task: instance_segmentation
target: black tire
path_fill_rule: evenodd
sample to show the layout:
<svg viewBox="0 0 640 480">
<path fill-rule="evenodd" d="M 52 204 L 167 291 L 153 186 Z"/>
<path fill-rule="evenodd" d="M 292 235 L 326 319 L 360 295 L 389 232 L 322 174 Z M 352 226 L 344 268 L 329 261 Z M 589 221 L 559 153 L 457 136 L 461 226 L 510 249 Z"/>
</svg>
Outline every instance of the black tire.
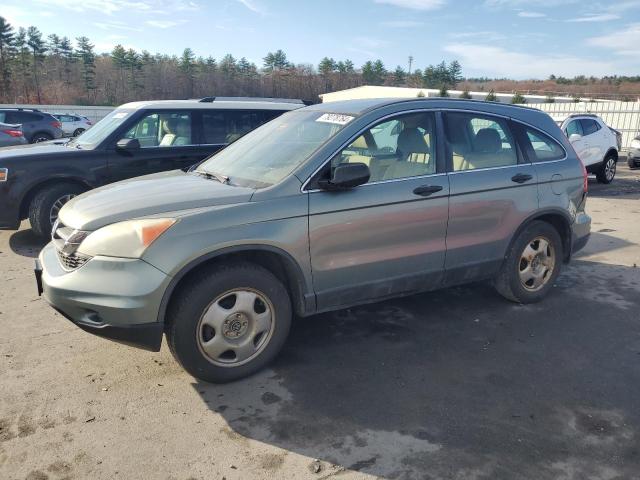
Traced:
<svg viewBox="0 0 640 480">
<path fill-rule="evenodd" d="M 82 134 L 82 133 L 86 130 L 82 128 L 77 128 L 73 133 L 73 137 L 76 137 Z"/>
<path fill-rule="evenodd" d="M 68 195 L 75 196 L 82 193 L 83 189 L 78 185 L 70 183 L 59 183 L 61 184 L 50 185 L 43 188 L 35 194 L 29 206 L 29 218 L 32 230 L 37 236 L 46 238 L 50 237 L 52 228 L 51 213 L 52 209 L 57 201 Z"/>
<path fill-rule="evenodd" d="M 53 140 L 53 136 L 47 133 L 43 132 L 39 132 L 35 134 L 34 134 L 31 139 L 31 143 L 38 143 L 46 141 Z"/>
<path fill-rule="evenodd" d="M 617 166 L 617 160 L 614 154 L 610 154 L 606 156 L 598 170 L 596 172 L 596 178 L 599 183 L 608 184 L 612 182 L 615 177 Z"/>
<path fill-rule="evenodd" d="M 224 383 L 248 376 L 263 368 L 272 361 L 284 345 L 290 329 L 292 314 L 291 302 L 287 290 L 277 277 L 265 268 L 251 263 L 238 262 L 215 265 L 191 279 L 177 291 L 167 313 L 167 321 L 166 336 L 169 347 L 174 357 L 188 373 L 200 380 L 213 383 Z M 263 295 L 273 306 L 271 334 L 260 352 L 243 364 L 222 366 L 215 364 L 202 352 L 198 335 L 202 335 L 200 321 L 204 314 L 215 299 L 234 289 L 244 289 L 255 290 Z"/>
<path fill-rule="evenodd" d="M 627 162 L 628 166 L 630 169 L 634 169 L 637 168 L 635 162 L 635 161 L 630 158 L 628 158 Z"/>
<path fill-rule="evenodd" d="M 559 233 L 551 224 L 541 221 L 533 221 L 520 233 L 512 244 L 509 250 L 499 273 L 494 282 L 495 288 L 502 296 L 511 301 L 524 304 L 539 302 L 548 294 L 560 272 L 564 256 L 562 241 Z M 540 237 L 546 239 L 553 249 L 555 261 L 554 266 L 549 275 L 544 278 L 544 283 L 539 289 L 534 291 L 526 288 L 521 280 L 520 273 L 522 257 L 525 250 L 535 239 Z"/>
</svg>

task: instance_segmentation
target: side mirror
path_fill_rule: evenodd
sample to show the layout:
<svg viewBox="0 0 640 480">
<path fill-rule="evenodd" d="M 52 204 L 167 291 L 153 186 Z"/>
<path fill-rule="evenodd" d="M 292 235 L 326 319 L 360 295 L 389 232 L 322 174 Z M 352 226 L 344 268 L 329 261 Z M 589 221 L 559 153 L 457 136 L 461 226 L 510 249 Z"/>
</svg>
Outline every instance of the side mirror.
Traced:
<svg viewBox="0 0 640 480">
<path fill-rule="evenodd" d="M 134 138 L 135 139 L 128 138 L 124 138 L 117 141 L 116 148 L 119 150 L 130 151 L 137 150 L 141 148 L 139 140 Z"/>
<path fill-rule="evenodd" d="M 572 143 L 576 141 L 581 139 L 582 137 L 582 136 L 576 133 L 569 135 L 569 139 L 570 143 Z"/>
<path fill-rule="evenodd" d="M 320 180 L 318 183 L 319 187 L 326 190 L 339 190 L 352 188 L 364 184 L 368 182 L 370 178 L 370 171 L 368 166 L 363 163 L 345 163 L 337 166 L 334 170 L 330 180 Z"/>
</svg>

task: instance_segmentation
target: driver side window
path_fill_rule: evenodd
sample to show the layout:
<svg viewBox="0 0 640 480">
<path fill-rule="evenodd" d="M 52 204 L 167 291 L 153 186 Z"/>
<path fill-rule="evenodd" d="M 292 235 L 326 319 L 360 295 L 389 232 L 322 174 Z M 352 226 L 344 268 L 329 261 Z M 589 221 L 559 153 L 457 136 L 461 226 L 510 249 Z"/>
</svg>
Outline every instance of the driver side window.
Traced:
<svg viewBox="0 0 640 480">
<path fill-rule="evenodd" d="M 166 147 L 192 145 L 191 116 L 190 112 L 171 112 L 167 113 L 152 113 L 144 117 L 140 120 L 125 134 L 124 138 L 133 139 L 137 139 L 140 143 L 140 148 Z"/>
<path fill-rule="evenodd" d="M 364 163 L 369 167 L 371 174 L 369 183 L 431 174 L 436 173 L 435 146 L 435 122 L 433 113 L 413 113 L 399 116 L 376 125 L 367 130 L 339 153 L 332 161 L 332 168 L 344 163 Z"/>
</svg>

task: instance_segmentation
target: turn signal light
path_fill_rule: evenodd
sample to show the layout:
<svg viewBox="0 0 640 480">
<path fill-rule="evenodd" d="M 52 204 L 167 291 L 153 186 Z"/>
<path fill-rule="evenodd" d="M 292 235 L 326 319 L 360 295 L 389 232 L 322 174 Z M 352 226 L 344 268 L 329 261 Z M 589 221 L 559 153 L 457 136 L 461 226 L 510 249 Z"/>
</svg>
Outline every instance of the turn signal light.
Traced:
<svg viewBox="0 0 640 480">
<path fill-rule="evenodd" d="M 6 168 L 0 168 L 0 182 L 3 182 L 7 180 L 8 174 L 8 169 Z"/>
</svg>

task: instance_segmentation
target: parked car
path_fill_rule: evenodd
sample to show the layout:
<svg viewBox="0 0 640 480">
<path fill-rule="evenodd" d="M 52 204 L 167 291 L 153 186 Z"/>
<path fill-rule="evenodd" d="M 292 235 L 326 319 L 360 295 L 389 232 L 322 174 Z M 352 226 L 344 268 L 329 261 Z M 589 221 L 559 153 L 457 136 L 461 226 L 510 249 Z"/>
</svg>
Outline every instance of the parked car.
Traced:
<svg viewBox="0 0 640 480">
<path fill-rule="evenodd" d="M 141 102 L 126 104 L 113 111 L 84 134 L 71 140 L 0 152 L 0 168 L 9 168 L 9 175 L 0 186 L 0 229 L 17 229 L 22 219 L 29 218 L 33 230 L 37 235 L 48 237 L 62 205 L 78 194 L 93 188 L 120 180 L 166 170 L 187 169 L 252 129 L 287 111 L 302 107 L 304 103 L 291 101 L 214 99 L 210 97 L 199 101 L 195 100 Z"/>
<path fill-rule="evenodd" d="M 628 164 L 630 168 L 635 168 L 640 166 L 640 135 L 637 135 L 631 142 L 627 158 Z"/>
<path fill-rule="evenodd" d="M 35 275 L 47 301 L 60 313 L 88 332 L 157 351 L 164 331 L 173 355 L 188 372 L 204 381 L 221 382 L 241 378 L 261 368 L 274 358 L 285 342 L 293 313 L 302 316 L 478 280 L 492 280 L 500 294 L 513 302 L 537 302 L 549 293 L 562 267 L 588 241 L 591 219 L 585 212 L 587 173 L 565 136 L 549 116 L 541 111 L 497 103 L 433 98 L 357 100 L 316 105 L 287 113 L 243 137 L 190 172 L 176 171 L 147 176 L 109 185 L 74 198 L 62 208 L 52 241 L 40 252 Z"/>
<path fill-rule="evenodd" d="M 593 114 L 575 114 L 570 116 L 563 122 L 561 127 L 584 164 L 588 172 L 596 175 L 598 182 L 607 184 L 612 182 L 615 177 L 619 151 L 621 147 L 621 133 L 607 126 L 601 118 Z"/>
<path fill-rule="evenodd" d="M 87 117 L 73 114 L 61 114 L 57 113 L 53 114 L 61 123 L 64 136 L 70 136 L 75 137 L 81 134 L 92 126 L 92 122 Z"/>
<path fill-rule="evenodd" d="M 19 124 L 28 143 L 37 143 L 61 138 L 63 134 L 61 127 L 61 123 L 52 115 L 35 109 L 11 108 L 0 108 L 0 122 L 12 124 Z"/>
<path fill-rule="evenodd" d="M 20 125 L 15 125 L 0 123 L 0 147 L 13 146 L 26 144 L 27 142 L 24 136 Z"/>
</svg>

